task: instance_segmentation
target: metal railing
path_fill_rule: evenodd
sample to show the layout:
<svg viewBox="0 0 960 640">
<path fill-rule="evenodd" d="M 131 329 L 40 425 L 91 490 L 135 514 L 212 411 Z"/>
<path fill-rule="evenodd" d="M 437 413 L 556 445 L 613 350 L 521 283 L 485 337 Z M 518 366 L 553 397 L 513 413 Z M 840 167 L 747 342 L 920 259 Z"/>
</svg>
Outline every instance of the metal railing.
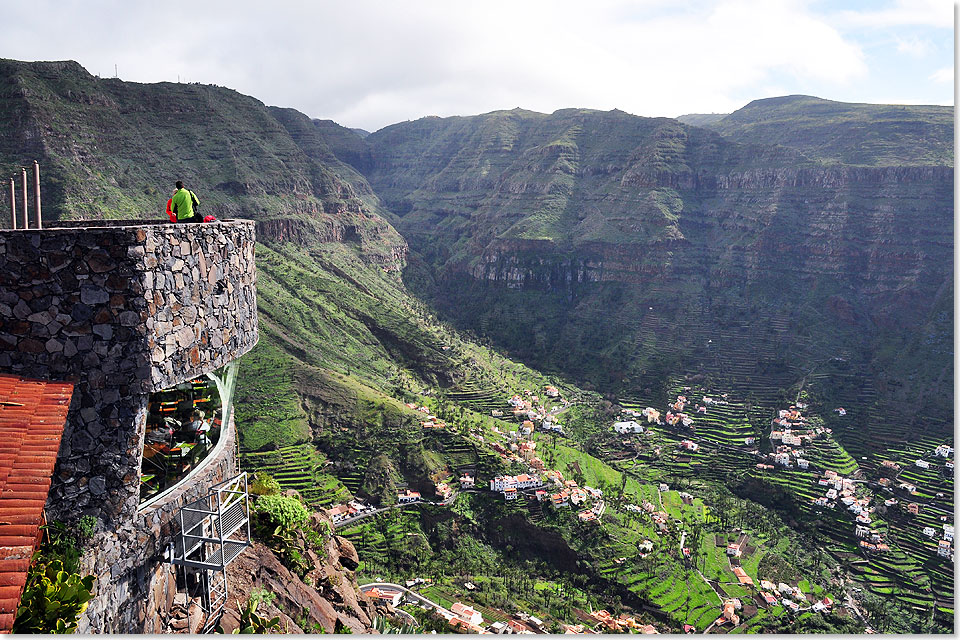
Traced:
<svg viewBox="0 0 960 640">
<path fill-rule="evenodd" d="M 207 613 L 205 630 L 212 630 L 222 614 L 228 595 L 226 567 L 251 545 L 247 476 L 245 472 L 213 487 L 210 494 L 182 507 L 179 514 L 180 532 L 171 545 L 170 560 L 172 564 L 199 571 L 198 577 L 203 589 L 203 607 Z"/>
</svg>

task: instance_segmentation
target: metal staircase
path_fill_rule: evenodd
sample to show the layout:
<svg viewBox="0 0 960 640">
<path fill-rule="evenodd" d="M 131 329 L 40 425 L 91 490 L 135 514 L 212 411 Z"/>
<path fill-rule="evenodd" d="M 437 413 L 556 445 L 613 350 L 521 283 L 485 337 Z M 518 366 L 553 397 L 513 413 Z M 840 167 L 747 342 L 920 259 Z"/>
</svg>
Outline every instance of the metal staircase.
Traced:
<svg viewBox="0 0 960 640">
<path fill-rule="evenodd" d="M 226 567 L 245 549 L 250 546 L 249 503 L 247 489 L 247 474 L 243 472 L 233 478 L 215 486 L 209 495 L 184 506 L 179 513 L 180 532 L 170 546 L 170 561 L 175 565 L 184 567 L 184 572 L 191 569 L 202 595 L 202 601 L 206 616 L 203 632 L 209 632 L 218 624 L 227 602 L 228 594 Z"/>
</svg>

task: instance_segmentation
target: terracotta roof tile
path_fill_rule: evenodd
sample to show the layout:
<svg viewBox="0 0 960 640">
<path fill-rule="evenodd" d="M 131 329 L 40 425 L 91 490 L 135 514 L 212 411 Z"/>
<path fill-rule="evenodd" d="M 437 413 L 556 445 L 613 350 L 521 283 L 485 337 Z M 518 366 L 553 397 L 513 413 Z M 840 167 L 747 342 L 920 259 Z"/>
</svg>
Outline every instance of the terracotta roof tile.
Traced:
<svg viewBox="0 0 960 640">
<path fill-rule="evenodd" d="M 73 384 L 30 380 L 10 375 L 0 375 L 0 633 L 8 633 L 12 630 L 15 614 L 27 576 L 32 556 L 37 546 L 45 504 L 73 391 Z"/>
</svg>

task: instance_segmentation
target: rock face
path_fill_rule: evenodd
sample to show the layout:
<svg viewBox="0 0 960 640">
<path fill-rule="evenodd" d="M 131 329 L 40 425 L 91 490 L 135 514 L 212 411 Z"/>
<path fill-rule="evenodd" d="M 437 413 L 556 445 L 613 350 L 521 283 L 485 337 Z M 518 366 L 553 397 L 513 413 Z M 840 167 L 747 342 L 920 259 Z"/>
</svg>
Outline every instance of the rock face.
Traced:
<svg viewBox="0 0 960 640">
<path fill-rule="evenodd" d="M 192 481 L 146 510 L 139 509 L 141 459 L 149 393 L 187 381 L 237 359 L 255 345 L 258 338 L 253 222 L 234 221 L 201 225 L 145 225 L 125 223 L 73 225 L 50 229 L 0 232 L 0 369 L 32 377 L 73 380 L 76 388 L 68 417 L 46 509 L 49 519 L 72 523 L 85 514 L 98 518 L 98 530 L 84 567 L 97 577 L 98 594 L 81 621 L 81 631 L 143 630 L 145 594 L 170 539 L 170 521 L 182 503 L 198 498 L 236 469 L 229 424 L 220 451 Z"/>
<path fill-rule="evenodd" d="M 224 616 L 222 624 L 226 632 L 230 632 L 239 625 L 233 600 L 244 603 L 255 588 L 268 590 L 277 596 L 271 604 L 258 610 L 264 615 L 281 617 L 281 627 L 292 633 L 333 633 L 340 624 L 355 633 L 372 633 L 372 617 L 376 614 L 373 603 L 360 591 L 353 572 L 358 561 L 355 549 L 350 542 L 339 536 L 332 536 L 326 543 L 325 558 L 311 557 L 313 568 L 308 574 L 311 584 L 307 584 L 285 567 L 271 550 L 258 542 L 250 551 L 244 553 L 228 570 L 231 601 Z"/>
</svg>

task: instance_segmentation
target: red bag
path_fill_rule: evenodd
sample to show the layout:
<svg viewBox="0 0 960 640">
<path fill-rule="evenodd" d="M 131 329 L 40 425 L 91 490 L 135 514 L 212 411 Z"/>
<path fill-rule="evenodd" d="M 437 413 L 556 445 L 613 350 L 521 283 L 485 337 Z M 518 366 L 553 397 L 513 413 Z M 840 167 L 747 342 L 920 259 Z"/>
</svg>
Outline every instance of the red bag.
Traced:
<svg viewBox="0 0 960 640">
<path fill-rule="evenodd" d="M 208 215 L 204 217 L 203 222 L 207 223 L 208 222 L 213 222 L 218 221 L 216 217 L 212 215 Z"/>
</svg>

